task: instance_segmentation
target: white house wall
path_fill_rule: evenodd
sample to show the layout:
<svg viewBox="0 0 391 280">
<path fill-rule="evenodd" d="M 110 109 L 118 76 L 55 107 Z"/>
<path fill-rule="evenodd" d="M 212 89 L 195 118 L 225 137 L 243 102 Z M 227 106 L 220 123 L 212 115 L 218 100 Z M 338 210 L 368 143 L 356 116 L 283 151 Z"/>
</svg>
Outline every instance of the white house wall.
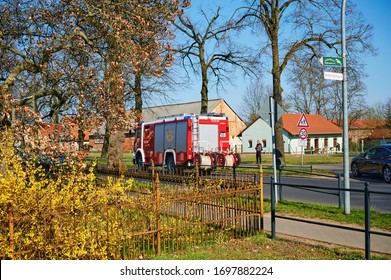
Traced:
<svg viewBox="0 0 391 280">
<path fill-rule="evenodd" d="M 272 152 L 271 132 L 271 128 L 266 122 L 261 119 L 259 119 L 252 124 L 252 125 L 242 132 L 242 149 L 243 153 L 255 153 L 255 146 L 258 140 L 262 141 L 264 145 L 263 152 L 268 153 Z M 334 142 L 334 138 L 339 145 L 339 152 L 342 152 L 342 135 L 336 134 L 332 134 L 312 135 L 310 134 L 308 139 L 309 141 L 309 147 L 313 148 L 314 152 L 325 153 L 333 153 L 338 152 L 336 144 Z M 302 148 L 299 144 L 299 139 L 297 135 L 292 135 L 284 130 L 283 133 L 284 149 L 285 153 L 299 154 L 302 152 Z M 315 152 L 315 142 L 318 138 L 318 148 Z M 328 145 L 327 150 L 325 144 L 325 139 L 328 139 Z M 303 147 L 303 150 L 308 148 L 307 147 Z"/>
<path fill-rule="evenodd" d="M 263 144 L 267 143 L 264 145 L 263 152 L 270 153 L 272 152 L 271 132 L 271 128 L 266 122 L 261 119 L 259 119 L 252 124 L 252 125 L 242 132 L 242 147 L 243 153 L 255 153 L 255 147 L 258 140 L 262 141 L 265 140 Z"/>
<path fill-rule="evenodd" d="M 342 137 L 339 135 L 335 135 L 331 134 L 329 135 L 309 135 L 307 141 L 309 141 L 309 148 L 315 153 L 331 153 L 342 152 Z M 299 144 L 299 140 L 297 136 L 292 138 L 284 137 L 285 144 L 284 148 L 286 153 L 299 154 L 304 150 L 308 150 L 306 146 L 302 148 Z M 317 138 L 318 144 L 317 149 L 315 143 Z M 327 141 L 327 146 L 325 145 Z M 339 150 L 338 147 L 338 143 L 339 145 Z M 284 130 L 284 134 L 286 133 Z"/>
</svg>

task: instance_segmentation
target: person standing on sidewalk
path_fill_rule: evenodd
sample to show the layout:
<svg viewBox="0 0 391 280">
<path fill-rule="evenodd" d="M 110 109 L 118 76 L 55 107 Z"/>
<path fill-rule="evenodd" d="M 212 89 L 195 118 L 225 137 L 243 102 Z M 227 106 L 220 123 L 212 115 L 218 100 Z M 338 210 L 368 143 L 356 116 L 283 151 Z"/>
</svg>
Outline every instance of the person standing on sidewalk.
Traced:
<svg viewBox="0 0 391 280">
<path fill-rule="evenodd" d="M 262 162 L 262 157 L 261 152 L 262 154 L 263 147 L 259 139 L 257 142 L 256 148 L 255 146 L 256 154 L 256 162 L 257 164 L 261 164 Z"/>
</svg>

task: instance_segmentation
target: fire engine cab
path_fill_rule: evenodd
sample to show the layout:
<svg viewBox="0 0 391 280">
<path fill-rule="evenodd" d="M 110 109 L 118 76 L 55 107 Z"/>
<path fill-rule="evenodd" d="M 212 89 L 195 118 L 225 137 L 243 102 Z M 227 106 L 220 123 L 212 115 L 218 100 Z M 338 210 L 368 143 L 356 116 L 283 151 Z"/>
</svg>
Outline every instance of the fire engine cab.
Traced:
<svg viewBox="0 0 391 280">
<path fill-rule="evenodd" d="M 163 166 L 171 171 L 177 168 L 189 168 L 193 167 L 197 164 L 201 169 L 213 169 L 218 166 L 223 167 L 236 166 L 240 164 L 240 155 L 232 152 L 230 148 L 229 137 L 229 127 L 228 118 L 223 114 L 216 114 L 186 114 L 162 117 L 150 122 L 143 122 L 136 128 L 136 137 L 134 147 L 134 154 L 133 161 L 140 168 L 144 168 L 149 165 Z"/>
</svg>

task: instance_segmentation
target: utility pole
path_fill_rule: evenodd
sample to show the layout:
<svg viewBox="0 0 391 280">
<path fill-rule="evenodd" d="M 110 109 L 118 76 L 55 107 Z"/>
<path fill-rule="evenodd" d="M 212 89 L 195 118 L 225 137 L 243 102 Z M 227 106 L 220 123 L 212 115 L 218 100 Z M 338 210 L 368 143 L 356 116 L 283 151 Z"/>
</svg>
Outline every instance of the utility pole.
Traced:
<svg viewBox="0 0 391 280">
<path fill-rule="evenodd" d="M 343 88 L 342 87 L 343 99 L 343 166 L 344 173 L 345 205 L 345 214 L 350 214 L 350 193 L 349 188 L 350 190 L 349 157 L 349 148 L 348 125 L 348 106 L 347 89 L 346 60 L 346 45 L 345 24 L 345 20 L 346 0 L 343 0 L 342 5 L 341 20 L 342 28 L 341 26 L 342 42 L 342 47 L 343 69 L 343 78 L 342 82 Z"/>
</svg>

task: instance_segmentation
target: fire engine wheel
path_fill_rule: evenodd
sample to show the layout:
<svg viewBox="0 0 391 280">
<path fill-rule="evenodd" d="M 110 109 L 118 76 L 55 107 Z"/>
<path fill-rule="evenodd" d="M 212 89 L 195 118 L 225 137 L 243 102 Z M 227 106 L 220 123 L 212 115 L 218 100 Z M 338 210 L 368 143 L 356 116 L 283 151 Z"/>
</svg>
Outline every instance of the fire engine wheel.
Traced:
<svg viewBox="0 0 391 280">
<path fill-rule="evenodd" d="M 234 164 L 235 166 L 239 166 L 241 162 L 241 158 L 240 154 L 236 153 L 233 154 L 234 158 Z"/>
<path fill-rule="evenodd" d="M 225 155 L 220 153 L 220 154 L 217 155 L 217 163 L 220 167 L 224 167 L 225 165 Z"/>
<path fill-rule="evenodd" d="M 166 160 L 167 171 L 168 170 L 170 172 L 175 171 L 175 164 L 174 159 L 172 155 L 169 155 Z"/>
<path fill-rule="evenodd" d="M 212 162 L 212 166 L 215 168 L 218 164 L 218 154 L 219 153 L 215 152 L 210 155 Z"/>
<path fill-rule="evenodd" d="M 198 168 L 202 163 L 202 158 L 200 154 L 196 154 L 194 157 L 194 165 L 198 165 Z"/>
</svg>

